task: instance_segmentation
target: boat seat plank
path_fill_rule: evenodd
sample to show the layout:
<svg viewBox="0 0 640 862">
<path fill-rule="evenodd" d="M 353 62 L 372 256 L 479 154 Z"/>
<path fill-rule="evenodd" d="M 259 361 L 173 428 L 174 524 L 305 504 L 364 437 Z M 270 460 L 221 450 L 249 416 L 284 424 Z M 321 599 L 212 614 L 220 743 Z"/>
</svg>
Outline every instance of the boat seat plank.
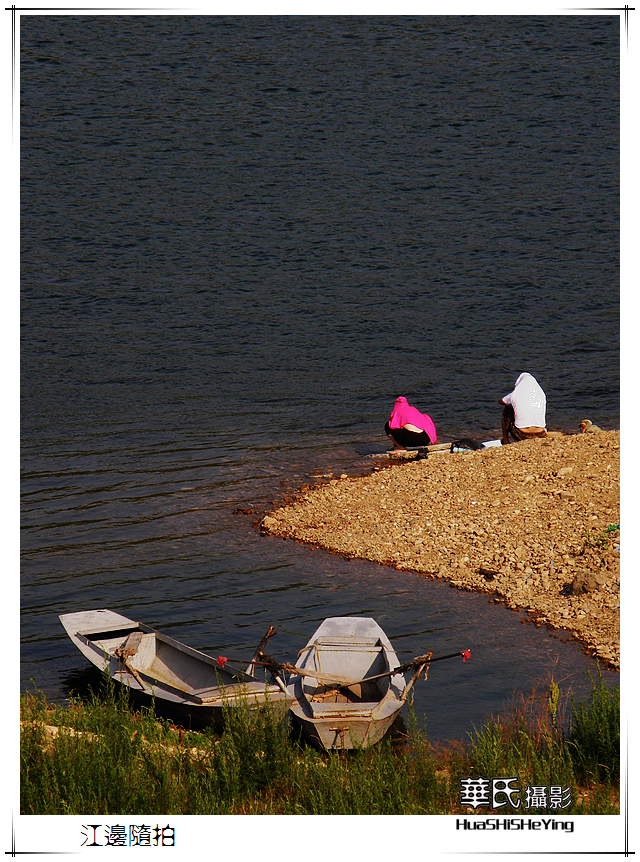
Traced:
<svg viewBox="0 0 640 862">
<path fill-rule="evenodd" d="M 265 688 L 264 684 L 257 682 L 241 682 L 224 686 L 217 686 L 195 689 L 190 692 L 191 695 L 199 698 L 203 701 L 214 699 L 222 699 L 225 693 L 230 696 L 234 696 L 238 694 L 246 691 L 247 694 L 251 694 L 257 691 L 262 692 Z"/>
<path fill-rule="evenodd" d="M 144 636 L 143 632 L 136 630 L 129 635 L 124 643 L 114 651 L 114 655 L 124 659 L 133 657 L 136 653 Z"/>
<path fill-rule="evenodd" d="M 379 706 L 379 702 L 345 703 L 319 703 L 313 702 L 311 705 L 314 717 L 323 718 L 343 716 L 356 717 L 362 715 L 370 715 L 372 711 Z"/>
<path fill-rule="evenodd" d="M 329 650 L 336 648 L 347 648 L 353 650 L 355 640 L 351 637 L 340 638 L 336 636 L 333 640 L 320 640 L 316 641 L 310 646 L 320 651 Z M 379 652 L 383 648 L 379 639 L 372 639 L 360 638 L 358 641 L 358 648 L 364 647 L 372 648 Z M 304 648 L 309 649 L 309 645 Z"/>
</svg>

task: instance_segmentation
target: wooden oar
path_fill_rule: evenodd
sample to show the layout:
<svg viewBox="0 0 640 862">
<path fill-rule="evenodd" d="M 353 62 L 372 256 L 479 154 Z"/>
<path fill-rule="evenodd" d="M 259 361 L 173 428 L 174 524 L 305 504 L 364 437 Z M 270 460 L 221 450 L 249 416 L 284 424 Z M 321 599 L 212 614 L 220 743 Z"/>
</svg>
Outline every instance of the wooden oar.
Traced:
<svg viewBox="0 0 640 862">
<path fill-rule="evenodd" d="M 277 678 L 275 671 L 285 671 L 286 673 L 317 678 L 329 682 L 339 684 L 350 684 L 350 678 L 345 676 L 325 673 L 318 671 L 304 670 L 288 663 L 281 664 L 271 657 L 264 654 L 260 659 L 252 658 L 252 662 L 256 665 L 264 667 L 270 671 Z M 243 664 L 243 660 L 231 659 L 226 659 L 235 664 Z"/>
<path fill-rule="evenodd" d="M 325 682 L 341 684 L 341 687 L 352 684 L 349 678 L 345 676 L 334 674 L 328 674 L 323 672 L 317 671 L 304 670 L 289 664 L 287 664 L 282 666 L 287 673 L 303 676 L 313 677 Z"/>
<path fill-rule="evenodd" d="M 403 673 L 411 669 L 421 668 L 430 662 L 432 654 L 431 652 L 423 656 L 417 657 L 410 662 L 395 668 L 389 671 L 354 681 L 344 685 L 339 686 L 340 688 L 352 686 L 379 679 L 399 673 Z"/>
<path fill-rule="evenodd" d="M 252 676 L 254 675 L 255 665 L 262 656 L 263 655 L 263 651 L 271 637 L 275 636 L 277 632 L 273 626 L 270 626 L 257 648 L 252 659 L 247 668 L 247 673 Z"/>
<path fill-rule="evenodd" d="M 425 655 L 414 658 L 412 661 L 386 672 L 349 683 L 349 685 L 354 685 L 375 680 L 420 667 L 426 664 L 430 664 L 436 661 L 462 656 L 465 662 L 470 656 L 470 650 L 466 650 L 434 658 L 432 651 Z"/>
<path fill-rule="evenodd" d="M 272 672 L 273 677 L 278 681 L 277 672 L 284 671 L 290 674 L 313 677 L 328 683 L 335 683 L 337 688 L 349 687 L 411 670 L 421 670 L 426 665 L 442 660 L 462 656 L 465 662 L 470 656 L 470 650 L 466 650 L 434 658 L 431 651 L 389 671 L 358 680 L 353 680 L 346 676 L 318 671 L 304 670 L 288 663 L 279 663 L 272 657 L 263 653 L 258 659 L 254 655 L 253 664 L 263 666 Z M 420 674 L 416 673 L 409 687 L 410 687 Z"/>
<path fill-rule="evenodd" d="M 289 663 L 280 663 L 267 654 L 262 654 L 261 660 L 257 661 L 256 664 L 260 664 L 268 669 L 273 673 L 277 671 L 284 671 L 290 674 L 313 677 L 326 682 L 344 685 L 350 685 L 350 678 L 342 675 L 302 669 Z"/>
<path fill-rule="evenodd" d="M 257 664 L 263 664 L 261 660 L 264 656 L 263 651 L 271 637 L 275 636 L 277 633 L 276 629 L 271 625 L 262 639 L 254 655 L 252 660 L 247 669 L 247 673 L 254 677 L 256 663 Z M 269 668 L 272 676 L 275 682 L 282 691 L 286 694 L 286 687 L 284 683 L 273 669 Z"/>
</svg>

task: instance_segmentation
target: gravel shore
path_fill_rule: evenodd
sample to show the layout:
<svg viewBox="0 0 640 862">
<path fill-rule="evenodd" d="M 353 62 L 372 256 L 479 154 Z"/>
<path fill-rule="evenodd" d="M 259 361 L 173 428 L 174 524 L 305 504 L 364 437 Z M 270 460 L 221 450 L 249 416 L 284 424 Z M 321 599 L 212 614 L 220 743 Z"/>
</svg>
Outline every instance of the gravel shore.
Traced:
<svg viewBox="0 0 640 862">
<path fill-rule="evenodd" d="M 428 577 L 448 580 L 454 587 L 494 594 L 511 608 L 525 608 L 537 623 L 567 630 L 591 653 L 613 668 L 620 668 L 619 608 L 620 604 L 620 431 L 597 431 L 583 434 L 536 439 L 466 454 L 434 451 L 424 460 L 394 459 L 376 461 L 369 475 L 336 479 L 301 489 L 295 499 L 263 517 L 260 529 L 275 536 L 305 542 L 346 557 L 363 558 Z"/>
</svg>

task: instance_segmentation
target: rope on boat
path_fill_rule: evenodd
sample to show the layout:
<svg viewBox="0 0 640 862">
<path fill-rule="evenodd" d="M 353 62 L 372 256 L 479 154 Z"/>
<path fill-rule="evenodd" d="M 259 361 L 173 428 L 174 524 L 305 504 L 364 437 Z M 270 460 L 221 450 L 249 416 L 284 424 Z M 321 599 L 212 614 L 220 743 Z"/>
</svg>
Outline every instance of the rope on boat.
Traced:
<svg viewBox="0 0 640 862">
<path fill-rule="evenodd" d="M 141 631 L 135 631 L 130 634 L 122 645 L 114 650 L 115 657 L 121 662 L 128 673 L 135 678 L 143 691 L 147 691 L 147 687 L 137 670 L 130 665 L 128 659 L 135 655 L 140 645 L 143 635 Z"/>
</svg>

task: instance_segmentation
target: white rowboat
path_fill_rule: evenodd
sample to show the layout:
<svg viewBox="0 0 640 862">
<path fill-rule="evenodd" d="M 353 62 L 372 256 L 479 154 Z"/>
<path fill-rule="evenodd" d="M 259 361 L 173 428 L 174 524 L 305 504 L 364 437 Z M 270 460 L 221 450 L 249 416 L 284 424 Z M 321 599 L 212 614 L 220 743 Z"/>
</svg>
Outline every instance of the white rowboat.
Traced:
<svg viewBox="0 0 640 862">
<path fill-rule="evenodd" d="M 325 620 L 300 653 L 296 665 L 304 675 L 290 677 L 291 713 L 308 741 L 324 750 L 366 748 L 380 741 L 388 731 L 401 710 L 413 685 L 423 671 L 426 675 L 431 653 L 413 661 L 410 681 L 406 679 L 397 656 L 384 632 L 374 619 L 361 617 L 336 617 Z"/>
<path fill-rule="evenodd" d="M 220 661 L 167 636 L 144 624 L 107 609 L 99 609 L 61 615 L 60 619 L 71 640 L 91 663 L 133 692 L 154 697 L 169 704 L 185 707 L 193 714 L 206 721 L 221 719 L 223 707 L 245 703 L 250 707 L 262 706 L 266 702 L 288 708 L 285 684 L 280 679 L 276 685 L 261 681 L 249 673 L 225 660 Z"/>
</svg>

